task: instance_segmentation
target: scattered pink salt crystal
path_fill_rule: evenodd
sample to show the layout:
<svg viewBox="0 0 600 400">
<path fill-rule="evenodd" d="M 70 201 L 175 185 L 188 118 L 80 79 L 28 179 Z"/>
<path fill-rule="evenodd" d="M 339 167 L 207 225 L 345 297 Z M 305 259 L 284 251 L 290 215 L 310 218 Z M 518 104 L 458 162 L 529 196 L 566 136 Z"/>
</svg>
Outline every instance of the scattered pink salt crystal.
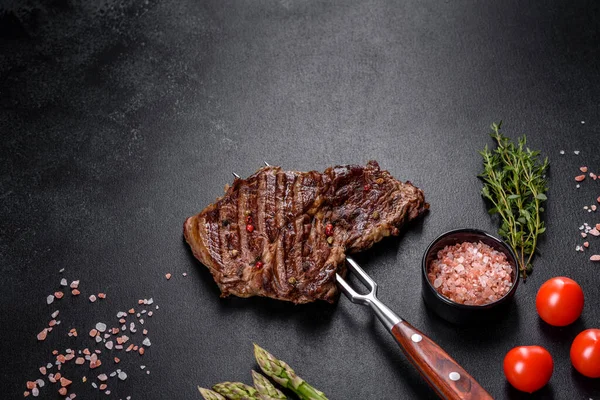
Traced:
<svg viewBox="0 0 600 400">
<path fill-rule="evenodd" d="M 590 257 L 590 261 L 600 261 L 600 255 L 593 255 Z"/>
<path fill-rule="evenodd" d="M 589 242 L 587 241 L 583 243 L 583 246 L 586 248 L 590 247 L 589 246 Z"/>
<path fill-rule="evenodd" d="M 588 167 L 586 166 L 582 166 L 581 168 L 580 166 L 580 171 L 584 173 L 586 173 L 588 171 Z"/>
<path fill-rule="evenodd" d="M 575 177 L 575 180 L 578 182 L 580 182 L 584 180 L 586 176 L 584 175 L 579 175 Z"/>
<path fill-rule="evenodd" d="M 589 233 L 590 234 L 594 236 L 600 236 L 600 231 L 596 228 L 594 228 L 590 230 Z"/>
<path fill-rule="evenodd" d="M 44 328 L 41 332 L 37 334 L 37 338 L 40 342 L 41 341 L 45 340 L 47 336 L 48 330 L 47 328 Z"/>
</svg>

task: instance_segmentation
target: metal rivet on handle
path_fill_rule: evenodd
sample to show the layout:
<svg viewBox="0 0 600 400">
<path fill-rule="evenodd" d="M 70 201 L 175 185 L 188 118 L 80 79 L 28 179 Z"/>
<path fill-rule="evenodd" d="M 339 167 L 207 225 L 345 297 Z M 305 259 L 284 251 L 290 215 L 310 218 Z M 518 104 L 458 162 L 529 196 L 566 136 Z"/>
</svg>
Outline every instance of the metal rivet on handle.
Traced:
<svg viewBox="0 0 600 400">
<path fill-rule="evenodd" d="M 418 342 L 422 341 L 422 336 L 418 334 L 417 335 L 416 333 L 411 336 L 411 340 L 416 343 L 420 343 Z"/>
<path fill-rule="evenodd" d="M 461 377 L 459 373 L 457 372 L 451 372 L 449 375 L 449 379 L 453 381 L 458 381 Z"/>
</svg>

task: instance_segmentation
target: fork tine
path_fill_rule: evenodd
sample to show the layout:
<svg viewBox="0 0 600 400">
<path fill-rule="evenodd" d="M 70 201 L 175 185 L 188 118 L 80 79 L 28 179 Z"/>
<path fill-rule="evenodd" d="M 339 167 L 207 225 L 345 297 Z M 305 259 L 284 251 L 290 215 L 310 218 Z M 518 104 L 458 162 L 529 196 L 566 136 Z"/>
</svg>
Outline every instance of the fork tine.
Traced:
<svg viewBox="0 0 600 400">
<path fill-rule="evenodd" d="M 346 261 L 348 262 L 349 266 L 349 270 L 356 274 L 361 282 L 375 295 L 377 294 L 377 283 L 350 257 L 346 257 Z"/>
<path fill-rule="evenodd" d="M 336 280 L 341 286 L 342 290 L 347 297 L 351 299 L 352 297 L 359 296 L 359 294 L 338 274 L 336 274 Z"/>
<path fill-rule="evenodd" d="M 240 175 L 236 174 L 238 173 L 232 172 L 233 176 L 238 179 L 240 179 Z"/>
<path fill-rule="evenodd" d="M 369 303 L 369 299 L 368 295 L 362 295 L 358 293 L 338 274 L 336 274 L 336 279 L 337 283 L 341 286 L 342 291 L 349 300 L 353 303 L 368 305 Z"/>
</svg>

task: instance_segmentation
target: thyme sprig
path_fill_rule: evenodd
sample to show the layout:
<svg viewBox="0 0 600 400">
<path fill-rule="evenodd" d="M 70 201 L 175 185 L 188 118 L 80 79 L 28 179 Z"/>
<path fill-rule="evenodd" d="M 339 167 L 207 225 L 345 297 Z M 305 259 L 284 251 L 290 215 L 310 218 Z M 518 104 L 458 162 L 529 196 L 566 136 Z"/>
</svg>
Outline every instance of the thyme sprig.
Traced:
<svg viewBox="0 0 600 400">
<path fill-rule="evenodd" d="M 548 189 L 546 174 L 549 165 L 548 158 L 540 160 L 540 152 L 530 150 L 526 145 L 526 135 L 519 138 L 516 144 L 500 133 L 501 123 L 491 125 L 492 131 L 490 135 L 496 143 L 496 148 L 491 150 L 486 146 L 480 153 L 483 158 L 484 171 L 479 175 L 484 184 L 481 193 L 484 198 L 490 201 L 491 207 L 488 211 L 491 215 L 498 214 L 501 222 L 498 232 L 508 243 L 517 255 L 520 272 L 524 280 L 532 271 L 532 261 L 538 242 L 538 237 L 546 230 L 545 225 L 541 218 L 541 213 L 545 211 L 541 204 L 547 200 L 546 193 Z"/>
</svg>

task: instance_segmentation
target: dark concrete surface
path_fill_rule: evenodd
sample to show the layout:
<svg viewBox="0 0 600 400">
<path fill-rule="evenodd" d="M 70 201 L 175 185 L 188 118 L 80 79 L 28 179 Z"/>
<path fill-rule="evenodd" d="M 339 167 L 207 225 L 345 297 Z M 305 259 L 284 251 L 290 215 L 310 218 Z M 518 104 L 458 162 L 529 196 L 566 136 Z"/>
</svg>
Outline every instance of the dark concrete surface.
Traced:
<svg viewBox="0 0 600 400">
<path fill-rule="evenodd" d="M 323 169 L 329 165 L 377 160 L 397 178 L 411 181 L 424 189 L 432 211 L 397 239 L 388 239 L 357 259 L 380 285 L 380 299 L 443 346 L 496 398 L 599 399 L 600 382 L 581 377 L 571 367 L 568 354 L 571 341 L 583 328 L 600 327 L 600 273 L 588 257 L 600 249 L 598 239 L 592 237 L 590 250 L 576 254 L 580 224 L 600 222 L 599 215 L 582 210 L 600 195 L 599 182 L 585 181 L 577 191 L 573 178 L 582 164 L 600 173 L 600 5 L 592 1 L 186 1 L 54 1 L 7 1 L 0 6 L 0 154 L 0 334 L 2 393 L 7 398 L 21 398 L 26 381 L 39 378 L 38 368 L 53 359 L 52 350 L 96 348 L 86 333 L 99 321 L 116 324 L 115 313 L 137 305 L 137 299 L 152 297 L 160 307 L 146 323 L 152 343 L 145 355 L 123 354 L 119 367 L 130 375 L 126 382 L 110 378 L 111 398 L 156 399 L 198 399 L 196 385 L 208 386 L 227 379 L 251 383 L 252 342 L 259 343 L 296 368 L 297 372 L 333 399 L 407 399 L 435 397 L 370 312 L 341 298 L 337 305 L 316 304 L 298 306 L 262 299 L 221 299 L 208 271 L 194 260 L 182 239 L 182 222 L 218 197 L 234 171 L 246 177 L 266 161 L 291 169 Z M 480 149 L 491 142 L 487 135 L 489 123 L 502 119 L 509 137 L 527 133 L 530 146 L 549 156 L 551 164 L 547 227 L 533 276 L 519 288 L 510 312 L 494 323 L 473 327 L 453 327 L 430 313 L 421 300 L 419 266 L 424 248 L 440 233 L 451 228 L 472 227 L 496 231 L 479 194 Z M 581 283 L 587 299 L 582 318 L 567 328 L 552 328 L 539 321 L 534 304 L 536 291 L 547 278 L 566 274 Z M 530 397 L 511 389 L 502 374 L 502 356 L 515 345 L 543 345 L 554 355 L 555 371 L 549 386 Z M 94 371 L 71 364 L 63 370 L 79 398 L 109 398 L 89 385 L 97 373 L 114 371 L 111 352 L 103 349 L 103 366 Z M 60 278 L 81 279 L 81 297 L 66 296 L 48 307 L 45 296 L 59 289 Z M 35 337 L 59 308 L 61 324 L 41 343 Z M 57 398 L 56 387 L 45 384 L 39 398 Z M 108 298 L 90 305 L 86 297 L 103 290 Z M 72 326 L 80 332 L 76 339 L 65 335 Z"/>
</svg>

